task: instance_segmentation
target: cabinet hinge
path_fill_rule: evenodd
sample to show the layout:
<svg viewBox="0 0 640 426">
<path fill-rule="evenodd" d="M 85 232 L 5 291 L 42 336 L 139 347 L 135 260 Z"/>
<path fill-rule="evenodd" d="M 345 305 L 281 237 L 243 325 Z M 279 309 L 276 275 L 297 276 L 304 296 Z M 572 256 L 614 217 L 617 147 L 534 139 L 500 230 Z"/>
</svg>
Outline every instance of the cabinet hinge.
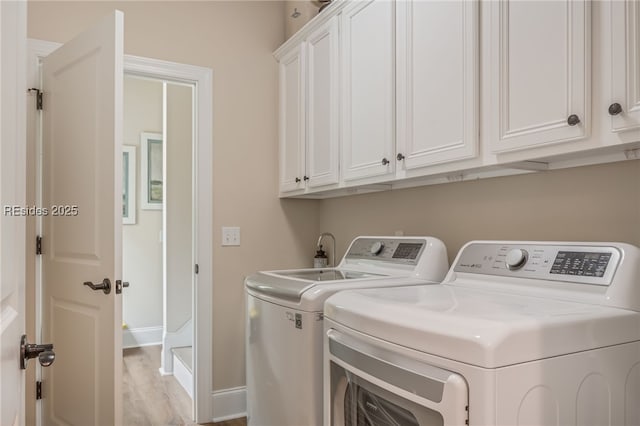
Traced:
<svg viewBox="0 0 640 426">
<path fill-rule="evenodd" d="M 36 106 L 37 110 L 42 110 L 43 108 L 43 92 L 39 89 L 35 88 L 31 88 L 27 90 L 32 93 L 32 91 L 36 92 Z"/>
<path fill-rule="evenodd" d="M 37 236 L 36 239 L 36 255 L 41 255 L 42 253 L 42 236 Z"/>
<path fill-rule="evenodd" d="M 42 382 L 40 381 L 36 381 L 36 400 L 38 400 L 42 399 Z"/>
<path fill-rule="evenodd" d="M 199 273 L 199 265 L 197 264 L 195 264 L 194 270 L 196 275 L 197 274 Z"/>
</svg>

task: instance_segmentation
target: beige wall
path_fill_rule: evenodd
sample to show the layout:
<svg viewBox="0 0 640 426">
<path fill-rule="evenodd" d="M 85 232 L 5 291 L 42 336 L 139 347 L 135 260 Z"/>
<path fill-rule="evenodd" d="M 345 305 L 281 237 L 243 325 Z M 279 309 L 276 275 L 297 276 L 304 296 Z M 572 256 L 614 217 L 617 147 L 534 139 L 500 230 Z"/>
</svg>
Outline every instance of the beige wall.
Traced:
<svg viewBox="0 0 640 426">
<path fill-rule="evenodd" d="M 259 1 L 163 2 L 28 2 L 28 37 L 59 42 L 65 42 L 116 7 L 125 13 L 125 53 L 213 68 L 213 186 L 214 202 L 213 237 L 214 244 L 213 273 L 213 389 L 223 389 L 244 385 L 244 314 L 243 277 L 257 270 L 294 267 L 310 264 L 318 228 L 318 201 L 282 200 L 277 199 L 278 154 L 277 141 L 277 67 L 271 53 L 285 40 L 284 4 L 280 2 Z M 221 226 L 241 226 L 241 247 L 221 247 Z"/>
<path fill-rule="evenodd" d="M 162 326 L 162 244 L 159 237 L 162 227 L 162 210 L 146 210 L 141 208 L 141 183 L 140 168 L 141 160 L 140 137 L 141 132 L 162 133 L 162 82 L 125 76 L 124 81 L 124 118 L 123 122 L 124 132 L 123 145 L 136 146 L 136 224 L 123 224 L 123 279 L 132 285 L 123 292 L 123 320 L 130 329 Z"/>
<path fill-rule="evenodd" d="M 320 209 L 320 229 L 334 233 L 338 238 L 338 256 L 343 254 L 349 241 L 355 236 L 365 234 L 393 234 L 400 229 L 406 235 L 432 235 L 445 241 L 451 262 L 464 242 L 474 239 L 567 240 L 620 241 L 640 245 L 640 160 L 524 175 L 431 186 L 322 201 Z"/>
<path fill-rule="evenodd" d="M 318 14 L 319 6 L 313 2 L 308 0 L 287 0 L 285 3 L 285 30 L 287 40 L 309 21 Z M 300 15 L 296 17 L 292 16 L 297 11 Z"/>
<path fill-rule="evenodd" d="M 192 224 L 192 87 L 174 84 L 167 84 L 166 162 L 167 166 L 166 177 L 166 241 L 167 319 L 166 332 L 176 332 L 192 318 L 192 282 L 194 263 L 193 257 Z"/>
</svg>

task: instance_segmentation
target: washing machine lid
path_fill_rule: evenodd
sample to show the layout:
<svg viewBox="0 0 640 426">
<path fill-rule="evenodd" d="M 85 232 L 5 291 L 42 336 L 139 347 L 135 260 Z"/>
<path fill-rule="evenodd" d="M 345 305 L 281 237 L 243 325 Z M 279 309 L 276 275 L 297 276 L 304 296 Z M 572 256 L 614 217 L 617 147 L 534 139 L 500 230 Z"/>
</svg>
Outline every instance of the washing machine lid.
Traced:
<svg viewBox="0 0 640 426">
<path fill-rule="evenodd" d="M 365 334 L 430 354 L 486 368 L 495 368 L 613 345 L 640 340 L 640 313 L 622 309 L 528 296 L 509 294 L 445 285 L 432 285 L 381 289 L 344 291 L 329 298 L 325 304 L 325 317 Z"/>
<path fill-rule="evenodd" d="M 369 273 L 333 268 L 325 269 L 304 269 L 260 272 L 247 278 L 245 282 L 247 289 L 255 293 L 289 301 L 300 301 L 304 293 L 319 285 L 323 285 L 334 284 L 343 281 L 359 280 L 383 278 L 389 275 Z"/>
<path fill-rule="evenodd" d="M 301 270 L 290 270 L 280 271 L 274 274 L 284 277 L 295 278 L 302 280 L 317 282 L 322 281 L 330 281 L 347 280 L 363 278 L 378 277 L 384 275 L 378 274 L 355 271 L 336 269 L 303 269 Z"/>
</svg>

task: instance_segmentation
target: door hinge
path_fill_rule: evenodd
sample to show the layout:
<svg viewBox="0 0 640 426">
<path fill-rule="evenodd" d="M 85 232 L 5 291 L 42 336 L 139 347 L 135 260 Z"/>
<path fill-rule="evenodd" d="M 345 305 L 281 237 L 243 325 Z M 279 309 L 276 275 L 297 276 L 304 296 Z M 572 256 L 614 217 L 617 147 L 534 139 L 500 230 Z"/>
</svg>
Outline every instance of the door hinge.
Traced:
<svg viewBox="0 0 640 426">
<path fill-rule="evenodd" d="M 42 399 L 42 382 L 40 381 L 36 381 L 36 400 L 38 400 Z"/>
<path fill-rule="evenodd" d="M 42 110 L 43 108 L 43 92 L 39 89 L 35 88 L 31 88 L 27 90 L 30 92 L 35 91 L 36 93 L 36 106 L 37 110 Z"/>
<path fill-rule="evenodd" d="M 199 265 L 197 264 L 195 264 L 194 270 L 196 275 L 197 274 L 199 273 Z"/>
<path fill-rule="evenodd" d="M 36 239 L 36 255 L 41 255 L 42 253 L 42 236 L 37 236 Z"/>
</svg>

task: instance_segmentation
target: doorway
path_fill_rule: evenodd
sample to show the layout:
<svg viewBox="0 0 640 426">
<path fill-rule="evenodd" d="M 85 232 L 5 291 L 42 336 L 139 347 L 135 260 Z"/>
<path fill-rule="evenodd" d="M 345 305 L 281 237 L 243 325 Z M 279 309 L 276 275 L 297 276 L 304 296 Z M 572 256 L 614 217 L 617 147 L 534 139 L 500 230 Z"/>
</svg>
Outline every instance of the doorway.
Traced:
<svg viewBox="0 0 640 426">
<path fill-rule="evenodd" d="M 192 301 L 194 278 L 194 184 L 198 181 L 193 172 L 194 84 L 125 74 L 123 100 L 124 117 L 123 128 L 123 277 L 130 285 L 123 293 L 123 333 L 125 394 L 145 395 L 147 382 L 134 380 L 140 354 L 148 351 L 152 355 L 144 358 L 145 364 L 152 364 L 164 376 L 172 376 L 192 399 L 194 379 Z M 125 418 L 132 416 L 126 409 L 133 407 L 124 402 Z M 148 346 L 159 346 L 142 351 L 137 349 Z"/>
<path fill-rule="evenodd" d="M 192 317 L 191 332 L 193 348 L 192 360 L 194 369 L 199 373 L 193 376 L 193 417 L 197 423 L 209 422 L 213 417 L 211 396 L 212 390 L 212 338 L 211 334 L 212 262 L 212 173 L 212 69 L 125 55 L 124 68 L 127 74 L 175 83 L 192 88 L 193 108 L 192 120 L 193 136 L 193 151 L 191 155 L 194 179 L 192 183 L 192 195 L 195 208 L 192 216 L 193 240 L 192 262 L 190 266 L 194 284 L 190 297 Z M 58 48 L 60 44 L 34 40 L 30 40 L 28 49 L 29 69 L 28 81 L 29 87 L 40 87 L 39 69 L 40 60 Z M 33 304 L 36 339 L 41 340 L 41 312 L 42 304 L 41 289 L 35 284 L 34 298 L 27 302 Z M 38 169 L 42 150 L 35 148 L 29 160 Z M 42 135 L 39 126 L 35 123 L 30 136 L 37 140 Z M 35 397 L 33 402 L 27 401 L 27 406 L 34 404 L 36 413 L 40 410 L 40 401 L 36 402 Z M 36 257 L 35 282 L 40 281 L 37 257 Z M 33 197 L 35 203 L 40 197 L 37 188 Z M 38 225 L 32 231 L 34 239 L 39 230 Z M 124 293 L 133 288 L 134 284 L 131 280 L 131 287 L 125 289 Z M 42 374 L 36 370 L 36 381 Z M 38 425 L 41 416 L 36 415 Z"/>
</svg>

